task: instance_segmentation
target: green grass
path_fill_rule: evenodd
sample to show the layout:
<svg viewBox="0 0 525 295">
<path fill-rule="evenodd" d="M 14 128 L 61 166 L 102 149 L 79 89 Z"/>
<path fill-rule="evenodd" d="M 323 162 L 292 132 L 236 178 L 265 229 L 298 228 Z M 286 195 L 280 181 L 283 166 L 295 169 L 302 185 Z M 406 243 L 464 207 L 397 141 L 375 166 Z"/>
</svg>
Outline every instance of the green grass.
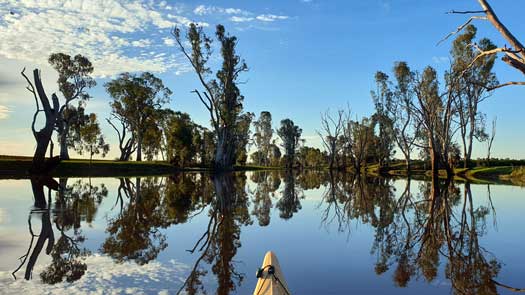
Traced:
<svg viewBox="0 0 525 295">
<path fill-rule="evenodd" d="M 506 178 L 514 184 L 520 185 L 521 186 L 525 186 L 525 166 L 521 166 L 519 167 L 514 167 L 511 172 L 507 175 L 504 177 Z"/>
<path fill-rule="evenodd" d="M 107 177 L 130 176 L 167 175 L 183 171 L 210 171 L 213 169 L 206 167 L 189 167 L 179 168 L 163 161 L 140 161 L 93 160 L 90 164 L 89 159 L 73 159 L 62 161 L 53 172 L 51 176 L 86 177 Z M 456 180 L 480 183 L 509 183 L 525 185 L 525 166 L 514 168 L 510 166 L 494 166 L 496 167 L 455 168 L 454 171 Z M 28 178 L 31 165 L 32 157 L 0 155 L 0 178 Z M 394 162 L 384 171 L 380 171 L 378 163 L 369 165 L 363 168 L 368 175 L 375 176 L 387 174 L 396 177 L 406 177 L 407 173 L 404 162 Z M 412 178 L 427 178 L 431 175 L 422 162 L 414 161 L 412 168 Z M 249 164 L 251 165 L 235 166 L 235 171 L 273 170 L 280 170 L 284 167 L 271 167 Z M 445 171 L 440 169 L 440 177 L 445 177 Z"/>
<path fill-rule="evenodd" d="M 476 167 L 465 171 L 464 174 L 468 177 L 472 178 L 495 179 L 499 179 L 501 175 L 506 175 L 511 173 L 513 168 L 511 167 L 513 166 L 498 166 L 494 167 Z"/>
<path fill-rule="evenodd" d="M 53 172 L 51 176 L 86 177 L 142 176 L 155 175 L 167 175 L 183 171 L 211 171 L 212 169 L 208 167 L 183 167 L 185 168 L 176 167 L 165 161 L 143 161 L 139 162 L 135 161 L 99 160 L 79 159 L 63 160 Z M 28 171 L 31 167 L 32 157 L 0 155 L 0 178 L 26 178 L 30 176 Z M 263 170 L 275 170 L 284 169 L 281 167 L 271 167 L 252 165 L 247 165 L 243 166 L 235 166 L 234 170 L 242 171 Z"/>
</svg>

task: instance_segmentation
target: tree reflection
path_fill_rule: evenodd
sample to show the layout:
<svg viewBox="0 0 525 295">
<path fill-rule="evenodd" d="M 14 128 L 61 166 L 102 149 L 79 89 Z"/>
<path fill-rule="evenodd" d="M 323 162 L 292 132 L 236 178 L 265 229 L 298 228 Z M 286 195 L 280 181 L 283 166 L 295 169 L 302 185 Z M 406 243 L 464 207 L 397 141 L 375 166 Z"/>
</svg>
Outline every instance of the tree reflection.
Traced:
<svg viewBox="0 0 525 295">
<path fill-rule="evenodd" d="M 498 260 L 482 247 L 478 238 L 486 233 L 488 216 L 492 214 L 495 219 L 495 210 L 491 200 L 489 187 L 489 203 L 485 205 L 474 205 L 470 183 L 465 184 L 462 191 L 457 184 L 446 181 L 421 182 L 419 193 L 413 194 L 410 178 L 406 180 L 403 192 L 396 199 L 393 187 L 387 179 L 331 173 L 329 182 L 321 204 L 324 208 L 321 222 L 327 226 L 336 223 L 339 231 L 347 231 L 352 221 L 357 220 L 363 223 L 367 223 L 374 228 L 375 236 L 371 252 L 376 255 L 375 272 L 379 275 L 391 271 L 394 283 L 400 287 L 406 287 L 412 278 L 421 277 L 428 282 L 434 281 L 438 274 L 441 259 L 445 259 L 445 276 L 451 283 L 455 294 L 497 294 L 497 286 L 507 287 L 494 280 L 502 267 Z"/>
<path fill-rule="evenodd" d="M 338 231 L 342 232 L 348 230 L 352 220 L 359 219 L 362 223 L 369 224 L 375 228 L 383 228 L 385 224 L 390 224 L 394 216 L 395 199 L 392 186 L 390 184 L 390 180 L 385 178 L 375 178 L 345 173 L 330 173 L 330 176 L 327 188 L 323 196 L 323 203 L 326 207 L 323 211 L 321 220 L 324 225 L 328 227 L 335 222 L 338 227 Z M 384 235 L 384 231 L 379 231 L 377 235 Z"/>
<path fill-rule="evenodd" d="M 191 250 L 187 250 L 191 253 L 199 252 L 200 254 L 189 276 L 178 293 L 184 291 L 189 294 L 196 294 L 204 291 L 200 277 L 208 273 L 200 263 L 204 262 L 211 266 L 211 271 L 216 275 L 218 284 L 215 294 L 228 294 L 236 289 L 242 282 L 244 275 L 236 271 L 236 267 L 233 259 L 241 245 L 240 238 L 241 226 L 252 223 L 248 208 L 248 199 L 245 187 L 247 177 L 243 174 L 224 173 L 211 176 L 215 194 L 212 199 L 203 198 L 210 201 L 208 205 L 208 210 L 209 221 L 206 230 Z"/>
<path fill-rule="evenodd" d="M 26 263 L 26 268 L 24 277 L 27 281 L 32 278 L 32 272 L 38 258 L 47 241 L 47 246 L 45 251 L 48 256 L 50 254 L 55 242 L 54 235 L 50 218 L 50 206 L 47 205 L 51 200 L 51 189 L 56 190 L 58 187 L 58 183 L 50 177 L 46 176 L 39 176 L 31 179 L 31 184 L 35 202 L 34 203 L 34 208 L 30 212 L 28 220 L 28 227 L 31 237 L 27 252 L 19 258 L 21 262 L 19 266 L 13 271 L 12 275 L 16 280 L 16 274 Z M 36 216 L 40 217 L 41 223 L 41 229 L 38 235 L 34 233 L 32 225 L 32 216 Z M 48 187 L 48 198 L 49 202 L 46 201 L 44 186 Z M 35 246 L 33 248 L 33 244 L 36 237 L 37 239 Z"/>
<path fill-rule="evenodd" d="M 27 253 L 20 258 L 21 264 L 13 273 L 14 278 L 17 271 L 27 262 L 24 278 L 28 280 L 32 278 L 32 272 L 38 258 L 47 240 L 46 254 L 51 256 L 52 263 L 39 275 L 44 283 L 55 284 L 64 280 L 71 282 L 79 279 L 85 272 L 87 268 L 86 264 L 82 261 L 85 256 L 89 254 L 87 250 L 81 247 L 84 238 L 80 231 L 81 221 L 91 222 L 103 197 L 107 196 L 107 190 L 103 184 L 99 187 L 83 183 L 80 179 L 71 186 L 67 186 L 67 179 L 61 179 L 60 184 L 50 177 L 38 177 L 31 180 L 36 209 L 31 210 L 28 221 L 29 230 L 31 238 Z M 39 236 L 34 234 L 32 226 L 32 219 L 35 215 L 41 218 L 41 228 Z M 55 202 L 54 210 L 51 210 L 51 189 L 58 191 Z M 51 216 L 57 229 L 60 233 L 57 241 L 52 227 Z M 47 202 L 45 197 L 44 186 L 49 188 Z M 33 243 L 36 236 L 38 238 L 33 248 Z M 72 234 L 67 233 L 72 230 Z"/>
<path fill-rule="evenodd" d="M 261 171 L 261 172 L 251 174 L 251 180 L 257 185 L 254 192 L 252 192 L 253 196 L 253 207 L 252 214 L 257 218 L 259 226 L 266 226 L 270 224 L 270 213 L 272 206 L 272 198 L 275 198 L 275 193 L 280 186 L 281 182 L 280 178 L 277 171 Z"/>
<path fill-rule="evenodd" d="M 134 183 L 128 179 L 121 179 L 119 185 L 117 198 L 122 200 L 120 213 L 108 222 L 108 226 L 106 230 L 109 235 L 104 242 L 101 249 L 103 253 L 107 254 L 120 262 L 127 260 L 132 260 L 141 265 L 145 264 L 154 259 L 167 245 L 165 235 L 158 229 L 167 227 L 171 224 L 166 218 L 166 211 L 162 203 L 163 186 L 159 178 L 145 178 L 147 179 L 136 178 Z M 127 205 L 124 205 L 124 195 L 127 200 Z"/>
<path fill-rule="evenodd" d="M 450 182 L 439 182 L 425 183 L 420 186 L 420 195 L 414 196 L 410 191 L 410 180 L 407 180 L 405 190 L 397 202 L 394 210 L 396 217 L 389 223 L 379 223 L 376 229 L 376 238 L 372 252 L 378 253 L 378 260 L 376 264 L 376 271 L 379 275 L 394 266 L 393 279 L 397 286 L 405 287 L 414 276 L 420 275 L 428 282 L 432 282 L 437 276 L 441 257 L 445 258 L 445 277 L 449 279 L 456 294 L 497 294 L 496 285 L 494 279 L 499 273 L 501 266 L 499 262 L 480 246 L 478 237 L 485 233 L 485 225 L 489 209 L 483 205 L 477 207 L 473 204 L 470 183 L 465 183 L 462 196 L 458 186 Z"/>
<path fill-rule="evenodd" d="M 293 217 L 293 214 L 298 212 L 302 207 L 300 201 L 304 196 L 303 191 L 296 184 L 296 176 L 294 170 L 286 169 L 284 176 L 284 189 L 281 198 L 277 201 L 276 207 L 280 213 L 280 217 L 284 219 L 289 219 Z"/>
</svg>

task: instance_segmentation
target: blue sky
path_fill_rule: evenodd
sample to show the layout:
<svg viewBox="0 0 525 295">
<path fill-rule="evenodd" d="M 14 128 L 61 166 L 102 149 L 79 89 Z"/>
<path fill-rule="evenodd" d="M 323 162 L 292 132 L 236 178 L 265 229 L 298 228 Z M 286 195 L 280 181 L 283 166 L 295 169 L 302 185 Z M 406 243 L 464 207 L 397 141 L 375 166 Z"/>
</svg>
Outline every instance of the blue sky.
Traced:
<svg viewBox="0 0 525 295">
<path fill-rule="evenodd" d="M 23 68 L 42 68 L 45 85 L 49 92 L 56 91 L 56 74 L 45 63 L 50 52 L 61 51 L 71 54 L 84 54 L 94 62 L 98 86 L 89 92 L 95 97 L 88 104 L 88 110 L 96 112 L 101 119 L 109 116 L 109 98 L 101 85 L 111 77 L 123 71 L 152 71 L 159 75 L 173 92 L 170 108 L 187 112 L 199 123 L 208 125 L 205 109 L 189 91 L 198 86 L 195 76 L 170 40 L 169 30 L 175 25 L 183 26 L 193 21 L 206 25 L 210 35 L 217 23 L 224 24 L 227 30 L 239 38 L 238 51 L 245 59 L 251 70 L 242 77 L 247 83 L 240 88 L 246 98 L 245 110 L 257 113 L 266 109 L 273 114 L 275 127 L 282 118 L 290 118 L 302 128 L 308 145 L 319 146 L 319 140 L 315 133 L 321 112 L 329 108 L 333 110 L 350 105 L 355 117 L 368 116 L 373 111 L 369 91 L 374 88 L 373 77 L 377 70 L 390 71 L 394 61 L 405 60 L 415 70 L 431 64 L 442 73 L 448 66 L 449 41 L 436 46 L 437 42 L 467 19 L 465 15 L 446 15 L 449 10 L 478 10 L 479 6 L 476 0 L 452 1 L 409 0 L 327 1 L 316 0 L 258 1 L 106 1 L 98 0 L 66 1 L 9 0 L 0 2 L 0 112 L 0 154 L 30 155 L 35 147 L 29 127 L 34 105 L 31 97 L 24 89 L 25 84 L 18 73 Z M 493 153 L 497 157 L 525 158 L 522 109 L 525 104 L 525 87 L 508 87 L 499 90 L 481 106 L 488 119 L 498 116 L 498 127 Z M 492 6 L 510 29 L 520 38 L 525 33 L 525 25 L 512 0 L 497 0 Z M 501 82 L 523 79 L 521 74 L 498 61 L 495 70 Z M 499 46 L 505 42 L 488 23 L 477 21 L 479 37 L 490 37 Z M 101 120 L 104 132 L 111 143 L 116 144 L 115 136 L 109 126 Z M 485 145 L 478 145 L 473 157 L 485 155 Z M 111 158 L 118 153 L 114 148 Z"/>
</svg>

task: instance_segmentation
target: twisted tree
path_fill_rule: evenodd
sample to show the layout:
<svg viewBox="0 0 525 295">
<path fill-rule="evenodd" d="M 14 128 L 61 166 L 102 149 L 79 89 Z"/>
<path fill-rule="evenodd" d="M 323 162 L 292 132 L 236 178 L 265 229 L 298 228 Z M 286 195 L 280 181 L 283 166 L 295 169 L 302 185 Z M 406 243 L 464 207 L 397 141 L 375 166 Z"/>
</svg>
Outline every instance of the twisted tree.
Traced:
<svg viewBox="0 0 525 295">
<path fill-rule="evenodd" d="M 40 70 L 34 69 L 33 73 L 34 85 L 25 73 L 25 67 L 21 73 L 28 83 L 27 90 L 33 94 L 35 100 L 36 108 L 32 122 L 31 129 L 37 143 L 37 146 L 33 158 L 31 172 L 35 174 L 46 173 L 50 171 L 53 167 L 47 165 L 45 157 L 59 114 L 60 105 L 56 94 L 52 93 L 52 105 L 43 87 L 40 75 Z M 45 122 L 43 127 L 38 131 L 36 127 L 36 122 L 40 112 L 43 112 L 45 116 Z"/>
</svg>

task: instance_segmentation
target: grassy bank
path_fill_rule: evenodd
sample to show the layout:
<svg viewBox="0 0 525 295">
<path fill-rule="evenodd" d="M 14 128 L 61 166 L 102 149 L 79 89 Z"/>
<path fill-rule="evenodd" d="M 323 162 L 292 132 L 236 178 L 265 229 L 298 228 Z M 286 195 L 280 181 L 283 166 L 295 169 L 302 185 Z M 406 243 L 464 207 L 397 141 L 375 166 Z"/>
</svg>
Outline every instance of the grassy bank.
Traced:
<svg viewBox="0 0 525 295">
<path fill-rule="evenodd" d="M 143 161 L 141 162 L 131 161 L 95 160 L 91 161 L 83 159 L 72 159 L 70 160 L 61 161 L 57 168 L 53 171 L 52 176 L 85 177 L 91 176 L 96 177 L 127 176 L 167 175 L 180 171 L 206 171 L 210 169 L 199 167 L 177 168 L 166 162 L 156 161 Z M 0 178 L 24 178 L 28 177 L 32 159 L 31 157 L 22 157 L 0 156 Z"/>
<path fill-rule="evenodd" d="M 208 167 L 188 167 L 180 168 L 163 161 L 140 161 L 142 162 L 133 161 L 95 160 L 91 161 L 84 159 L 73 159 L 61 161 L 51 175 L 58 177 L 62 176 L 73 177 L 107 177 L 130 176 L 167 175 L 178 172 L 189 171 L 195 172 L 199 171 L 203 172 L 213 170 Z M 0 178 L 26 178 L 30 176 L 29 171 L 32 159 L 31 157 L 17 156 L 8 156 L 0 155 Z M 235 171 L 277 170 L 283 169 L 280 167 L 271 167 L 252 165 L 247 165 L 243 166 L 235 166 Z"/>
<path fill-rule="evenodd" d="M 91 161 L 84 159 L 72 159 L 61 162 L 51 175 L 57 177 L 104 177 L 166 175 L 186 171 L 213 171 L 208 167 L 191 167 L 179 168 L 162 161 L 144 161 L 140 162 L 132 161 L 98 160 Z M 454 169 L 456 180 L 478 183 L 499 183 L 525 185 L 525 167 L 515 167 L 509 166 L 484 167 L 480 166 L 469 169 L 459 168 Z M 19 156 L 0 156 L 0 178 L 28 178 L 31 165 L 32 158 Z M 407 177 L 407 173 L 404 162 L 392 163 L 387 169 L 380 169 L 377 164 L 367 166 L 365 170 L 368 175 L 375 176 Z M 411 177 L 415 179 L 425 179 L 430 178 L 430 170 L 422 161 L 413 161 L 411 173 Z M 283 167 L 270 167 L 253 165 L 235 166 L 235 171 L 279 170 Z M 440 177 L 445 177 L 445 171 L 440 171 Z"/>
<path fill-rule="evenodd" d="M 518 174 L 522 177 L 522 183 L 525 183 L 525 167 L 520 174 L 516 172 L 517 168 L 511 165 L 503 165 L 499 166 L 491 166 L 487 167 L 483 166 L 478 166 L 471 168 L 454 168 L 454 180 L 467 181 L 475 183 L 491 183 L 514 184 L 518 184 Z M 388 175 L 398 177 L 407 177 L 407 172 L 406 167 L 404 163 L 394 163 L 380 171 L 378 164 L 368 166 L 366 171 L 370 174 L 375 175 Z M 415 161 L 411 167 L 411 176 L 418 179 L 425 178 L 430 178 L 431 172 L 423 162 Z M 446 170 L 440 170 L 438 175 L 442 178 L 446 177 Z M 494 164 L 508 164 L 508 161 L 499 163 L 495 162 Z"/>
</svg>

